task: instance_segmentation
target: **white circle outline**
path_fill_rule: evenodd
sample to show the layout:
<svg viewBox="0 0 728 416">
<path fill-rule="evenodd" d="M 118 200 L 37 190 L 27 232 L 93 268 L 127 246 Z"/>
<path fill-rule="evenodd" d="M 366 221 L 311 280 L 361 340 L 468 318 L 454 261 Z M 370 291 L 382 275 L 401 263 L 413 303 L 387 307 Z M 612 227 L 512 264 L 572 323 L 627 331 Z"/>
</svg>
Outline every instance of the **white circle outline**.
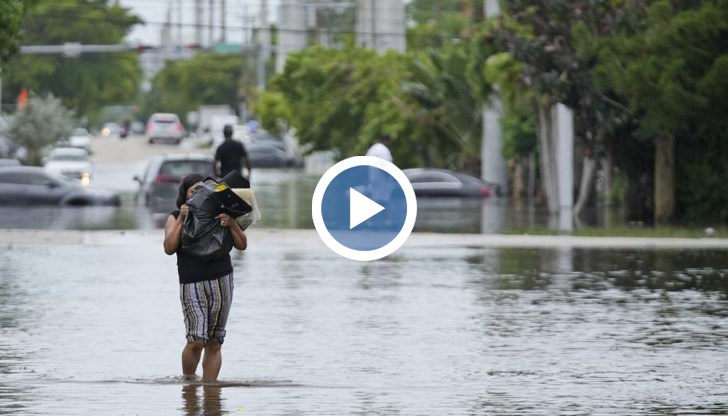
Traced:
<svg viewBox="0 0 728 416">
<path fill-rule="evenodd" d="M 390 255 L 404 244 L 411 233 L 415 223 L 417 214 L 417 203 L 415 194 L 411 184 L 405 174 L 395 165 L 381 158 L 370 156 L 356 156 L 342 160 L 327 170 L 319 180 L 313 194 L 312 203 L 312 217 L 314 225 L 319 236 L 326 246 L 340 256 L 357 261 L 373 261 Z M 327 188 L 338 175 L 346 170 L 359 166 L 368 166 L 382 169 L 395 179 L 404 193 L 407 209 L 405 220 L 401 229 L 394 239 L 382 247 L 372 250 L 354 250 L 338 242 L 325 226 L 322 214 L 322 205 L 324 194 Z"/>
</svg>

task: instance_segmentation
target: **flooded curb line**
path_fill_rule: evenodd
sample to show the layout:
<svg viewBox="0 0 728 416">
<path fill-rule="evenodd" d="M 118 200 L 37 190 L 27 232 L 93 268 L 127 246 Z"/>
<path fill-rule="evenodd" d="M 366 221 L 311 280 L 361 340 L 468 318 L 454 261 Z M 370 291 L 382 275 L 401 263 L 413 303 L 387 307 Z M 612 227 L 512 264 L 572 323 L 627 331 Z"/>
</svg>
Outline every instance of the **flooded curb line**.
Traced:
<svg viewBox="0 0 728 416">
<path fill-rule="evenodd" d="M 538 236 L 522 235 L 413 233 L 403 247 L 437 248 L 442 247 L 471 247 L 551 248 L 578 247 L 593 248 L 689 249 L 728 249 L 728 239 L 710 238 L 667 238 L 621 237 Z M 109 246 L 140 245 L 162 245 L 163 230 L 47 230 L 5 229 L 0 232 L 0 245 L 8 246 L 19 245 L 86 245 Z M 254 229 L 247 230 L 248 237 L 251 244 L 327 250 L 314 230 L 288 229 Z"/>
</svg>

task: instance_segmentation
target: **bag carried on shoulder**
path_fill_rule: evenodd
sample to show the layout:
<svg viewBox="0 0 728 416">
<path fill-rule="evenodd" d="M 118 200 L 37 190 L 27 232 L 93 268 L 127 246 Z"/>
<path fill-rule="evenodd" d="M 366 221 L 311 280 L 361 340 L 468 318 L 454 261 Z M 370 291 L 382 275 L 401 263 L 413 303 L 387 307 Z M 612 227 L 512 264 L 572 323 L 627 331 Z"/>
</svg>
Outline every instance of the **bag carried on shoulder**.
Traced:
<svg viewBox="0 0 728 416">
<path fill-rule="evenodd" d="M 188 201 L 189 212 L 184 221 L 183 226 L 181 244 L 182 251 L 201 261 L 208 261 L 223 257 L 229 253 L 233 246 L 233 242 L 230 230 L 221 226 L 217 217 L 223 211 L 218 200 L 214 196 L 214 190 L 218 184 L 211 178 L 199 185 Z"/>
</svg>

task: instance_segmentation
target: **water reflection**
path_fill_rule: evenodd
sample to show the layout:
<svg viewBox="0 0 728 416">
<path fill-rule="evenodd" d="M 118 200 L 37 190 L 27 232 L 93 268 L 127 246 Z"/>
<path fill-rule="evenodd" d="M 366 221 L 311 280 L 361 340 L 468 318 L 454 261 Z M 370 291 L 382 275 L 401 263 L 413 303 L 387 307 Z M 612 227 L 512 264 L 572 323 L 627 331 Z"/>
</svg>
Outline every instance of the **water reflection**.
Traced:
<svg viewBox="0 0 728 416">
<path fill-rule="evenodd" d="M 511 229 L 548 228 L 556 230 L 571 230 L 573 220 L 577 228 L 583 226 L 610 227 L 620 220 L 615 209 L 586 211 L 577 218 L 572 219 L 568 216 L 550 215 L 542 208 L 529 201 L 495 198 L 418 198 L 418 216 L 413 230 L 423 232 L 476 233 L 491 234 Z M 117 191 L 121 195 L 122 203 L 120 207 L 93 207 L 73 208 L 51 207 L 34 208 L 0 207 L 0 228 L 59 229 L 140 229 L 163 228 L 167 214 L 152 214 L 144 207 L 138 206 L 134 198 L 135 187 L 131 180 L 131 176 L 124 166 L 108 167 L 97 185 Z M 312 229 L 311 206 L 312 195 L 319 177 L 307 175 L 302 171 L 294 169 L 259 169 L 254 173 L 253 184 L 262 215 L 257 227 L 293 229 Z"/>
<path fill-rule="evenodd" d="M 202 385 L 193 383 L 191 384 L 186 384 L 182 387 L 183 409 L 185 415 L 190 416 L 217 416 L 226 413 L 223 404 L 223 400 L 221 397 L 222 387 L 214 385 Z"/>
<path fill-rule="evenodd" d="M 244 255 L 236 258 L 236 297 L 229 323 L 222 385 L 179 385 L 179 345 L 183 325 L 180 321 L 174 260 L 161 253 L 158 244 L 44 246 L 0 249 L 0 316 L 3 320 L 0 361 L 0 414 L 100 414 L 111 408 L 129 414 L 221 414 L 242 412 L 246 414 L 507 414 L 511 415 L 598 414 L 660 415 L 728 412 L 725 396 L 728 338 L 728 253 L 724 250 L 499 249 L 475 247 L 405 247 L 391 258 L 361 265 L 303 244 L 293 246 L 272 238 L 254 243 Z M 81 346 L 93 345 L 76 360 L 68 357 Z"/>
</svg>

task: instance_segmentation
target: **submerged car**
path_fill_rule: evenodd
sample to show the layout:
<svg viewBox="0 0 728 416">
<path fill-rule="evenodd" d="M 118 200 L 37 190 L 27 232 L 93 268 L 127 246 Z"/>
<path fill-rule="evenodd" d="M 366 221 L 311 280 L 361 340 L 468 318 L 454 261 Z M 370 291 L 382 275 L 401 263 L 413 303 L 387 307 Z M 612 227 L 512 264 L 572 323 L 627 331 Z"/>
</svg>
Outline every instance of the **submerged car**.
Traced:
<svg viewBox="0 0 728 416">
<path fill-rule="evenodd" d="M 115 192 L 84 186 L 78 181 L 62 175 L 51 173 L 40 167 L 22 166 L 15 167 L 0 167 L 0 205 L 11 205 L 34 206 L 42 205 L 79 206 L 89 206 L 93 205 L 106 206 L 120 206 L 120 196 Z"/>
<path fill-rule="evenodd" d="M 495 195 L 497 190 L 496 186 L 479 178 L 466 174 L 444 169 L 416 168 L 418 169 L 405 169 L 403 172 L 409 180 L 415 192 L 416 196 L 421 197 L 487 197 Z"/>
<path fill-rule="evenodd" d="M 277 136 L 265 130 L 260 129 L 253 133 L 249 133 L 248 140 L 245 144 L 253 167 L 303 167 L 303 162 L 298 147 L 290 137 Z"/>
<path fill-rule="evenodd" d="M 247 145 L 246 148 L 252 167 L 256 168 L 269 167 L 287 167 L 289 163 L 285 150 L 282 147 L 279 142 L 269 140 L 264 141 L 256 141 Z"/>
<path fill-rule="evenodd" d="M 44 169 L 50 173 L 61 174 L 71 178 L 81 180 L 83 184 L 88 184 L 91 178 L 93 171 L 93 167 L 88 153 L 85 149 L 77 148 L 57 148 L 50 151 L 47 157 L 44 158 Z"/>
<path fill-rule="evenodd" d="M 133 179 L 140 183 L 136 196 L 138 204 L 146 206 L 154 213 L 168 213 L 176 208 L 175 203 L 180 183 L 183 177 L 191 173 L 197 173 L 205 177 L 214 177 L 214 159 L 211 155 L 203 154 L 172 154 L 168 155 L 159 155 L 152 158 L 148 164 L 142 176 L 135 175 Z"/>
</svg>

